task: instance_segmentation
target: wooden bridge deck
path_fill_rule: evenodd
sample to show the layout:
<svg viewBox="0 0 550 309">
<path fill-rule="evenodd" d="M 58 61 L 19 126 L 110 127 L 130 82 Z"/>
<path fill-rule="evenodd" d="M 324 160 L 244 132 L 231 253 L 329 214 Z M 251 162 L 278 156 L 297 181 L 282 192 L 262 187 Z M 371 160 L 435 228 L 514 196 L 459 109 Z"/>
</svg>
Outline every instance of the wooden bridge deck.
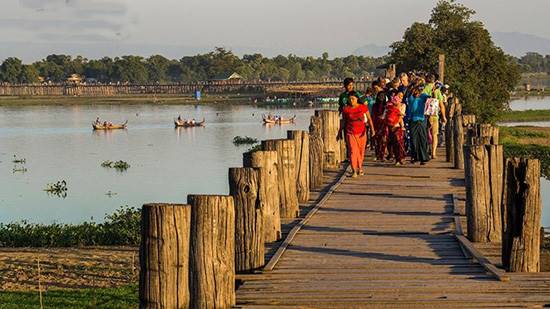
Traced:
<svg viewBox="0 0 550 309">
<path fill-rule="evenodd" d="M 247 276 L 237 291 L 237 306 L 245 308 L 259 307 L 344 308 L 372 307 L 379 308 L 414 308 L 418 307 L 449 308 L 467 307 L 478 308 L 496 307 L 501 308 L 550 305 L 550 273 L 512 275 L 509 282 L 498 281 L 478 263 L 465 255 L 456 238 L 451 194 L 464 195 L 463 172 L 451 169 L 449 164 L 440 159 L 423 167 L 407 165 L 403 167 L 395 167 L 389 164 L 368 162 L 367 177 L 347 178 L 297 234 L 272 271 Z"/>
</svg>

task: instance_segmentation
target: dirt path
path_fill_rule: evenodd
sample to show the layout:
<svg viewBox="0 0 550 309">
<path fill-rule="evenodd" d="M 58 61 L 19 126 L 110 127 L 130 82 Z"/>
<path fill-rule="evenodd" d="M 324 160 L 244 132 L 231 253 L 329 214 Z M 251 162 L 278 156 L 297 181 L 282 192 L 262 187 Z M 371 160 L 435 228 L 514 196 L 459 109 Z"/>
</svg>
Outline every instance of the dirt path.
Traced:
<svg viewBox="0 0 550 309">
<path fill-rule="evenodd" d="M 7 291 L 21 291 L 38 290 L 38 260 L 40 260 L 40 279 L 43 289 L 54 288 L 74 288 L 113 287 L 133 283 L 137 283 L 139 271 L 139 258 L 138 249 L 133 247 L 88 247 L 84 248 L 0 248 L 0 290 Z"/>
</svg>

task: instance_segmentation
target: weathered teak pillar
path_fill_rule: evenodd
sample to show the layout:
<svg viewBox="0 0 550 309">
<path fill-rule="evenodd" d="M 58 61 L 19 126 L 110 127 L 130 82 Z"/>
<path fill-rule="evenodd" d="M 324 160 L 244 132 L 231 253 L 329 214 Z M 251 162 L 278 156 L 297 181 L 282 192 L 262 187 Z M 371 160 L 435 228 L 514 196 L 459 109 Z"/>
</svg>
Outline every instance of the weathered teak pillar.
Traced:
<svg viewBox="0 0 550 309">
<path fill-rule="evenodd" d="M 190 308 L 200 309 L 215 308 L 231 308 L 236 303 L 235 292 L 235 215 L 233 196 L 199 195 L 188 195 L 188 203 L 192 206 L 191 217 L 190 266 L 190 296 L 191 304 Z"/>
<path fill-rule="evenodd" d="M 504 157 L 502 145 L 464 145 L 465 166 L 466 198 L 466 209 L 468 236 L 472 242 L 500 242 L 502 238 L 502 221 L 501 206 L 503 190 L 503 173 Z"/>
<path fill-rule="evenodd" d="M 279 139 L 281 140 L 266 140 L 262 141 L 262 147 L 264 151 L 276 151 L 278 158 L 277 171 L 280 200 L 280 205 L 279 209 L 281 218 L 296 218 L 299 214 L 299 206 L 296 188 L 296 178 L 295 145 L 293 141 Z"/>
<path fill-rule="evenodd" d="M 310 191 L 309 159 L 309 133 L 304 131 L 290 130 L 287 133 L 287 138 L 295 143 L 295 147 L 296 173 L 296 186 L 298 201 L 300 203 L 306 203 L 309 201 Z"/>
<path fill-rule="evenodd" d="M 235 208 L 235 266 L 236 272 L 249 272 L 264 266 L 264 216 L 265 206 L 260 199 L 260 172 L 259 168 L 229 168 L 229 185 L 230 195 L 233 196 Z"/>
<path fill-rule="evenodd" d="M 446 108 L 447 118 L 447 123 L 445 127 L 445 135 L 446 157 L 446 161 L 454 164 L 454 126 L 453 128 L 455 108 L 457 99 L 453 98 Z"/>
<path fill-rule="evenodd" d="M 340 119 L 339 115 L 337 111 L 329 110 L 316 110 L 314 115 L 321 118 L 321 133 L 323 141 L 324 165 L 326 168 L 330 168 L 334 169 L 339 168 L 341 161 L 342 163 L 340 144 L 338 140 L 337 141 L 337 136 L 340 124 Z"/>
<path fill-rule="evenodd" d="M 464 140 L 464 135 L 462 117 L 456 113 L 453 120 L 454 138 L 454 169 L 464 169 L 464 154 L 463 150 Z"/>
<path fill-rule="evenodd" d="M 540 193 L 540 161 L 535 159 L 515 158 L 506 160 L 505 195 L 503 203 L 504 217 L 504 231 L 502 247 L 502 262 L 505 269 L 511 272 L 540 272 L 540 242 L 541 214 L 542 209 Z"/>
<path fill-rule="evenodd" d="M 260 201 L 264 206 L 264 233 L 265 231 L 264 240 L 266 242 L 273 242 L 279 240 L 281 236 L 281 226 L 279 204 L 280 206 L 280 199 L 278 183 L 277 162 L 277 151 L 255 151 L 251 152 L 243 153 L 243 166 L 261 168 L 259 176 L 260 176 Z"/>
<path fill-rule="evenodd" d="M 311 188 L 318 188 L 322 187 L 323 183 L 324 167 L 323 144 L 321 133 L 321 118 L 317 116 L 312 116 L 311 118 L 309 130 L 310 145 L 309 150 L 310 176 L 310 182 Z"/>
<path fill-rule="evenodd" d="M 445 77 L 445 55 L 443 54 L 439 54 L 438 61 L 438 67 L 439 81 L 442 83 L 444 83 Z"/>
<path fill-rule="evenodd" d="M 189 260 L 191 209 L 190 205 L 162 204 L 147 204 L 142 207 L 141 216 L 142 220 L 140 254 L 140 271 L 139 290 L 140 308 L 188 308 L 190 303 L 189 278 Z"/>
</svg>

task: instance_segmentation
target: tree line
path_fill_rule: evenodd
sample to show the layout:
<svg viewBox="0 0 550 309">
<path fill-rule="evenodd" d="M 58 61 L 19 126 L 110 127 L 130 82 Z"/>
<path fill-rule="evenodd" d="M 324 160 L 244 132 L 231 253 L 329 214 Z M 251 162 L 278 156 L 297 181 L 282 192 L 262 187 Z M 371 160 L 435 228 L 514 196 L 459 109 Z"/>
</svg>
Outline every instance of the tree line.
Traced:
<svg viewBox="0 0 550 309">
<path fill-rule="evenodd" d="M 13 57 L 5 59 L 0 66 L 0 81 L 5 83 L 18 84 L 25 84 L 36 83 L 42 79 L 47 82 L 60 83 L 65 81 L 70 75 L 75 74 L 104 83 L 183 83 L 208 80 L 226 77 L 234 71 L 247 80 L 297 81 L 331 79 L 342 79 L 349 76 L 357 78 L 365 77 L 374 72 L 379 72 L 378 67 L 385 63 L 385 57 L 351 56 L 329 59 L 328 53 L 323 53 L 321 57 L 299 57 L 295 55 L 279 56 L 269 58 L 259 54 L 244 55 L 240 57 L 223 48 L 216 48 L 213 52 L 191 56 L 185 56 L 178 60 L 174 59 L 168 59 L 161 55 L 154 55 L 147 58 L 133 55 L 112 58 L 106 57 L 99 59 L 87 59 L 81 56 L 60 55 L 52 54 L 41 60 L 30 64 L 23 64 L 20 59 Z"/>
<path fill-rule="evenodd" d="M 529 52 L 522 57 L 517 60 L 523 73 L 545 73 L 550 74 L 550 55 L 546 55 L 544 56 L 539 53 L 535 52 Z"/>
</svg>

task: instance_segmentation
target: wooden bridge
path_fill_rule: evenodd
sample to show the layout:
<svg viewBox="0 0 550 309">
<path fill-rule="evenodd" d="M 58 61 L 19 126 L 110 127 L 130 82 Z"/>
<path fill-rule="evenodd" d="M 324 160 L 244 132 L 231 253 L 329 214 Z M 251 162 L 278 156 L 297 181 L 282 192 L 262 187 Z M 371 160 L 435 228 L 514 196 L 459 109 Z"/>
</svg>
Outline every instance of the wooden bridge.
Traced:
<svg viewBox="0 0 550 309">
<path fill-rule="evenodd" d="M 407 164 L 398 168 L 390 163 L 368 161 L 365 177 L 347 178 L 342 168 L 346 155 L 345 142 L 336 139 L 340 119 L 337 110 L 318 110 L 311 118 L 309 131 L 287 131 L 287 139 L 263 140 L 260 150 L 243 153 L 243 167 L 229 168 L 229 196 L 190 195 L 186 204 L 148 204 L 142 208 L 142 238 L 140 252 L 140 303 L 142 308 L 202 308 L 261 307 L 354 308 L 358 307 L 447 308 L 459 307 L 488 308 L 550 306 L 550 272 L 540 272 L 540 161 L 527 158 L 505 158 L 499 140 L 499 129 L 488 124 L 476 124 L 474 115 L 462 115 L 459 100 L 451 102 L 445 135 L 448 147 L 440 150 L 439 158 L 424 166 Z"/>
<path fill-rule="evenodd" d="M 266 268 L 271 269 L 258 274 L 240 275 L 243 284 L 237 289 L 237 307 L 248 308 L 262 307 L 341 308 L 373 307 L 378 308 L 453 308 L 457 307 L 490 308 L 537 307 L 550 306 L 550 273 L 506 273 L 483 256 L 483 247 L 476 248 L 461 236 L 463 218 L 455 214 L 464 203 L 464 171 L 455 169 L 443 159 L 437 159 L 426 166 L 412 165 L 397 168 L 388 163 L 367 162 L 367 176 L 356 178 L 341 177 L 328 198 L 309 212 L 299 230 L 283 245 L 287 250 L 272 256 Z"/>
</svg>

